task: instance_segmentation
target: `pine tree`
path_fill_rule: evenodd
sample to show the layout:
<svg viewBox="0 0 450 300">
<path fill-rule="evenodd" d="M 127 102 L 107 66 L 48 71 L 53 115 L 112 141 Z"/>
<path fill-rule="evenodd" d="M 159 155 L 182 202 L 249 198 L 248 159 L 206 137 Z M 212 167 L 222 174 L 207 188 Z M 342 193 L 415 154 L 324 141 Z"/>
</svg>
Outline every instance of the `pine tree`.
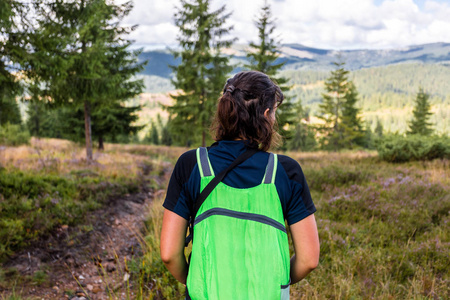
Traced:
<svg viewBox="0 0 450 300">
<path fill-rule="evenodd" d="M 344 68 L 345 62 L 335 62 L 336 69 L 331 72 L 331 76 L 325 81 L 325 93 L 322 94 L 323 102 L 319 106 L 320 117 L 325 123 L 318 128 L 322 133 L 321 145 L 324 149 L 336 151 L 344 148 L 352 148 L 356 145 L 362 145 L 364 142 L 364 132 L 362 128 L 361 120 L 358 116 L 359 112 L 355 105 L 358 100 L 358 96 L 355 85 L 348 79 L 349 71 Z"/>
<path fill-rule="evenodd" d="M 299 118 L 294 127 L 292 134 L 292 138 L 287 141 L 287 150 L 302 151 L 309 151 L 314 150 L 317 144 L 315 137 L 315 133 L 312 127 L 302 120 L 309 120 L 309 113 L 304 110 L 300 101 L 295 106 L 295 113 Z"/>
<path fill-rule="evenodd" d="M 125 140 L 134 135 L 144 127 L 142 126 L 133 125 L 138 119 L 136 112 L 142 108 L 139 106 L 126 106 L 118 102 L 111 102 L 113 103 L 94 104 L 91 117 L 92 131 L 92 137 L 98 140 L 98 150 L 104 150 L 104 141 L 116 142 Z M 84 134 L 83 126 L 84 124 L 84 107 L 80 104 L 74 105 L 66 105 L 51 112 L 49 117 L 43 120 L 53 120 L 53 127 L 52 131 L 43 129 L 43 136 L 64 138 L 78 142 L 83 140 Z"/>
<path fill-rule="evenodd" d="M 159 123 L 161 127 L 161 143 L 162 145 L 171 146 L 172 144 L 172 137 L 170 133 L 169 126 L 171 120 L 169 115 L 169 120 L 164 124 L 162 123 L 162 119 L 160 118 L 157 119 L 161 121 Z M 158 116 L 159 117 L 160 117 L 159 113 Z"/>
<path fill-rule="evenodd" d="M 378 117 L 376 120 L 376 126 L 374 130 L 374 131 L 377 136 L 378 137 L 382 137 L 383 135 L 383 127 Z"/>
<path fill-rule="evenodd" d="M 0 1 L 0 126 L 7 123 L 16 124 L 21 124 L 21 117 L 18 105 L 15 99 L 23 92 L 23 88 L 17 77 L 17 73 L 20 72 L 17 63 L 20 58 L 24 55 L 25 51 L 23 35 L 20 28 L 23 27 L 21 21 L 25 12 L 25 8 L 23 4 L 17 1 Z"/>
<path fill-rule="evenodd" d="M 361 110 L 355 106 L 358 100 L 358 93 L 354 84 L 352 81 L 349 81 L 348 86 L 348 90 L 345 96 L 344 101 L 342 104 L 342 118 L 341 125 L 343 133 L 344 141 L 343 141 L 346 145 L 346 147 L 352 149 L 358 146 L 362 146 L 367 145 L 368 141 L 365 141 L 365 138 L 371 138 L 371 134 L 364 131 L 362 121 L 359 115 Z"/>
<path fill-rule="evenodd" d="M 283 103 L 277 111 L 277 119 L 281 134 L 284 139 L 288 140 L 292 138 L 293 131 L 292 126 L 299 117 L 294 112 L 294 105 L 291 98 L 285 94 L 292 88 L 287 84 L 288 80 L 286 78 L 279 76 L 279 72 L 285 63 L 279 61 L 279 52 L 280 42 L 276 40 L 273 36 L 275 29 L 275 21 L 272 17 L 270 6 L 266 0 L 261 10 L 260 14 L 255 22 L 258 32 L 259 43 L 250 42 L 250 47 L 247 51 L 247 57 L 250 63 L 244 66 L 248 69 L 259 71 L 266 74 L 279 85 L 285 96 Z"/>
<path fill-rule="evenodd" d="M 411 135 L 416 134 L 427 136 L 433 133 L 432 125 L 429 121 L 429 117 L 432 115 L 431 111 L 431 106 L 429 102 L 429 94 L 425 93 L 422 88 L 419 88 L 419 91 L 416 96 L 415 102 L 415 106 L 413 112 L 413 117 L 409 124 L 409 130 L 406 132 Z"/>
<path fill-rule="evenodd" d="M 225 5 L 215 11 L 210 12 L 210 0 L 183 0 L 175 15 L 175 24 L 180 29 L 180 34 L 177 39 L 182 50 L 173 54 L 181 59 L 181 63 L 177 66 L 172 66 L 175 76 L 173 83 L 176 89 L 182 90 L 182 92 L 171 96 L 175 101 L 174 105 L 167 108 L 171 116 L 170 127 L 171 133 L 178 144 L 187 145 L 197 142 L 197 138 L 201 136 L 201 145 L 206 146 L 206 135 L 216 108 L 218 95 L 222 89 L 228 73 L 233 69 L 229 64 L 229 57 L 222 55 L 221 48 L 230 47 L 233 40 L 222 39 L 233 27 L 225 27 L 225 23 L 230 14 L 225 14 Z"/>
<path fill-rule="evenodd" d="M 17 102 L 15 98 L 5 97 L 1 97 L 0 100 L 0 125 L 5 125 L 6 123 L 19 125 L 22 124 L 22 120 L 19 107 Z"/>
<path fill-rule="evenodd" d="M 157 127 L 156 123 L 152 120 L 150 124 L 150 129 L 145 139 L 148 142 L 153 145 L 159 145 L 160 143 L 159 133 Z"/>
<path fill-rule="evenodd" d="M 41 101 L 35 101 L 28 103 L 27 112 L 27 118 L 26 125 L 31 135 L 38 137 L 43 137 L 62 138 L 61 134 L 58 129 L 60 122 L 58 113 L 55 109 L 51 110 L 50 105 L 47 105 Z"/>
<path fill-rule="evenodd" d="M 26 61 L 28 73 L 28 77 L 34 79 L 34 85 L 32 89 L 35 93 L 35 98 L 47 99 L 55 103 L 64 104 L 83 105 L 85 125 L 86 156 L 88 160 L 92 160 L 92 148 L 91 119 L 94 107 L 105 107 L 105 103 L 120 102 L 142 92 L 143 86 L 142 80 L 131 80 L 132 76 L 142 69 L 143 65 L 136 62 L 139 51 L 129 52 L 130 41 L 124 40 L 123 36 L 133 29 L 119 26 L 119 21 L 129 13 L 132 7 L 130 2 L 120 5 L 116 5 L 104 0 L 80 0 L 70 1 L 55 0 L 51 1 L 35 0 L 34 5 L 36 12 L 38 25 L 30 39 L 34 54 Z"/>
</svg>

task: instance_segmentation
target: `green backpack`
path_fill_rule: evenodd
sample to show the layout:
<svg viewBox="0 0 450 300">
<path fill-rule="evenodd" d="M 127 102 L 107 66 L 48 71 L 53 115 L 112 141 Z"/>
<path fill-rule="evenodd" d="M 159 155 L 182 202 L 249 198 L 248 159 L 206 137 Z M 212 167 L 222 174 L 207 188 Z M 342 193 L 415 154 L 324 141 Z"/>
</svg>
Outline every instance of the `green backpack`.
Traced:
<svg viewBox="0 0 450 300">
<path fill-rule="evenodd" d="M 194 219 L 195 239 L 193 243 L 187 282 L 188 299 L 196 300 L 205 299 L 262 300 L 289 299 L 289 293 L 290 263 L 288 241 L 281 204 L 274 182 L 277 165 L 277 155 L 270 153 L 264 177 L 260 185 L 246 189 L 233 188 L 220 181 L 200 207 Z M 206 148 L 198 148 L 197 153 L 197 161 L 201 178 L 201 192 L 215 176 L 210 163 Z"/>
</svg>

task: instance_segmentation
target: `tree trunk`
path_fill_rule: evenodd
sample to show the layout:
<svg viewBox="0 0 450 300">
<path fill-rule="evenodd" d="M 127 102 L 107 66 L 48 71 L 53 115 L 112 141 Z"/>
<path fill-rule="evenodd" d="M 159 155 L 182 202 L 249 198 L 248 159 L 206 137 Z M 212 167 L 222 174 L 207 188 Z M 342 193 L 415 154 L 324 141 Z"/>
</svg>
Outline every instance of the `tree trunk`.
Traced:
<svg viewBox="0 0 450 300">
<path fill-rule="evenodd" d="M 85 132 L 86 150 L 87 160 L 90 161 L 93 159 L 92 150 L 92 145 L 91 124 L 91 119 L 90 104 L 88 101 L 84 101 L 84 105 L 85 125 Z"/>
<path fill-rule="evenodd" d="M 100 134 L 98 141 L 99 142 L 98 149 L 102 151 L 103 149 L 104 151 L 104 147 L 103 138 Z"/>
<path fill-rule="evenodd" d="M 35 121 L 36 135 L 38 139 L 40 136 L 40 118 L 38 106 L 39 105 L 35 104 Z"/>
</svg>

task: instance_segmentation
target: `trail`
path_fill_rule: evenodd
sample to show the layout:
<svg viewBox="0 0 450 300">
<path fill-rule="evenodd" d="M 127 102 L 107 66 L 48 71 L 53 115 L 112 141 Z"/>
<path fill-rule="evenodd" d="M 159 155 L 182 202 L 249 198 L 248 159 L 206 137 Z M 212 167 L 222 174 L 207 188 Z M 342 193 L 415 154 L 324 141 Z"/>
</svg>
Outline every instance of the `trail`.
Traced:
<svg viewBox="0 0 450 300">
<path fill-rule="evenodd" d="M 50 236 L 40 240 L 24 250 L 18 253 L 3 265 L 7 281 L 17 277 L 14 286 L 3 287 L 0 283 L 0 299 L 7 299 L 12 295 L 19 295 L 23 299 L 62 299 L 81 300 L 90 299 L 94 300 L 107 299 L 134 299 L 133 290 L 133 278 L 130 278 L 129 266 L 132 259 L 142 256 L 142 247 L 144 222 L 149 212 L 149 206 L 154 198 L 165 191 L 161 189 L 154 191 L 144 187 L 141 192 L 134 194 L 129 194 L 111 198 L 101 209 L 88 213 L 83 223 L 70 227 L 66 225 L 56 229 Z M 158 186 L 164 186 L 165 176 L 155 179 L 159 182 Z"/>
</svg>

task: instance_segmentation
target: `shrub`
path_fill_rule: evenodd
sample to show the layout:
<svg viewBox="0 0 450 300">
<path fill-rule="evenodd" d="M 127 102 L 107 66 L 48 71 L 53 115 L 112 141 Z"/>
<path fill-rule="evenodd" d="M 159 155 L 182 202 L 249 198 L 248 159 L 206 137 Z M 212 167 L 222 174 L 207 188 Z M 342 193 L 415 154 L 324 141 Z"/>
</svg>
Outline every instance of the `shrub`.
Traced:
<svg viewBox="0 0 450 300">
<path fill-rule="evenodd" d="M 30 139 L 30 135 L 28 131 L 21 129 L 23 128 L 19 125 L 12 125 L 8 123 L 3 126 L 0 126 L 0 143 L 1 145 L 12 146 L 16 146 L 24 144 L 29 144 Z"/>
<path fill-rule="evenodd" d="M 14 253 L 40 237 L 47 234 L 56 227 L 64 224 L 71 225 L 77 224 L 82 221 L 87 212 L 98 208 L 111 196 L 117 194 L 121 195 L 136 191 L 138 187 L 135 182 L 121 178 L 114 182 L 105 181 L 105 178 L 99 177 L 94 178 L 84 177 L 80 178 L 76 177 L 30 173 L 19 171 L 9 171 L 2 169 L 0 173 L 0 262 L 6 256 Z"/>
<path fill-rule="evenodd" d="M 377 148 L 380 159 L 390 162 L 405 162 L 417 160 L 432 160 L 438 158 L 444 159 L 442 158 L 450 159 L 450 138 L 446 136 L 424 136 L 416 135 L 406 136 L 392 135 L 384 138 L 379 141 Z"/>
</svg>

